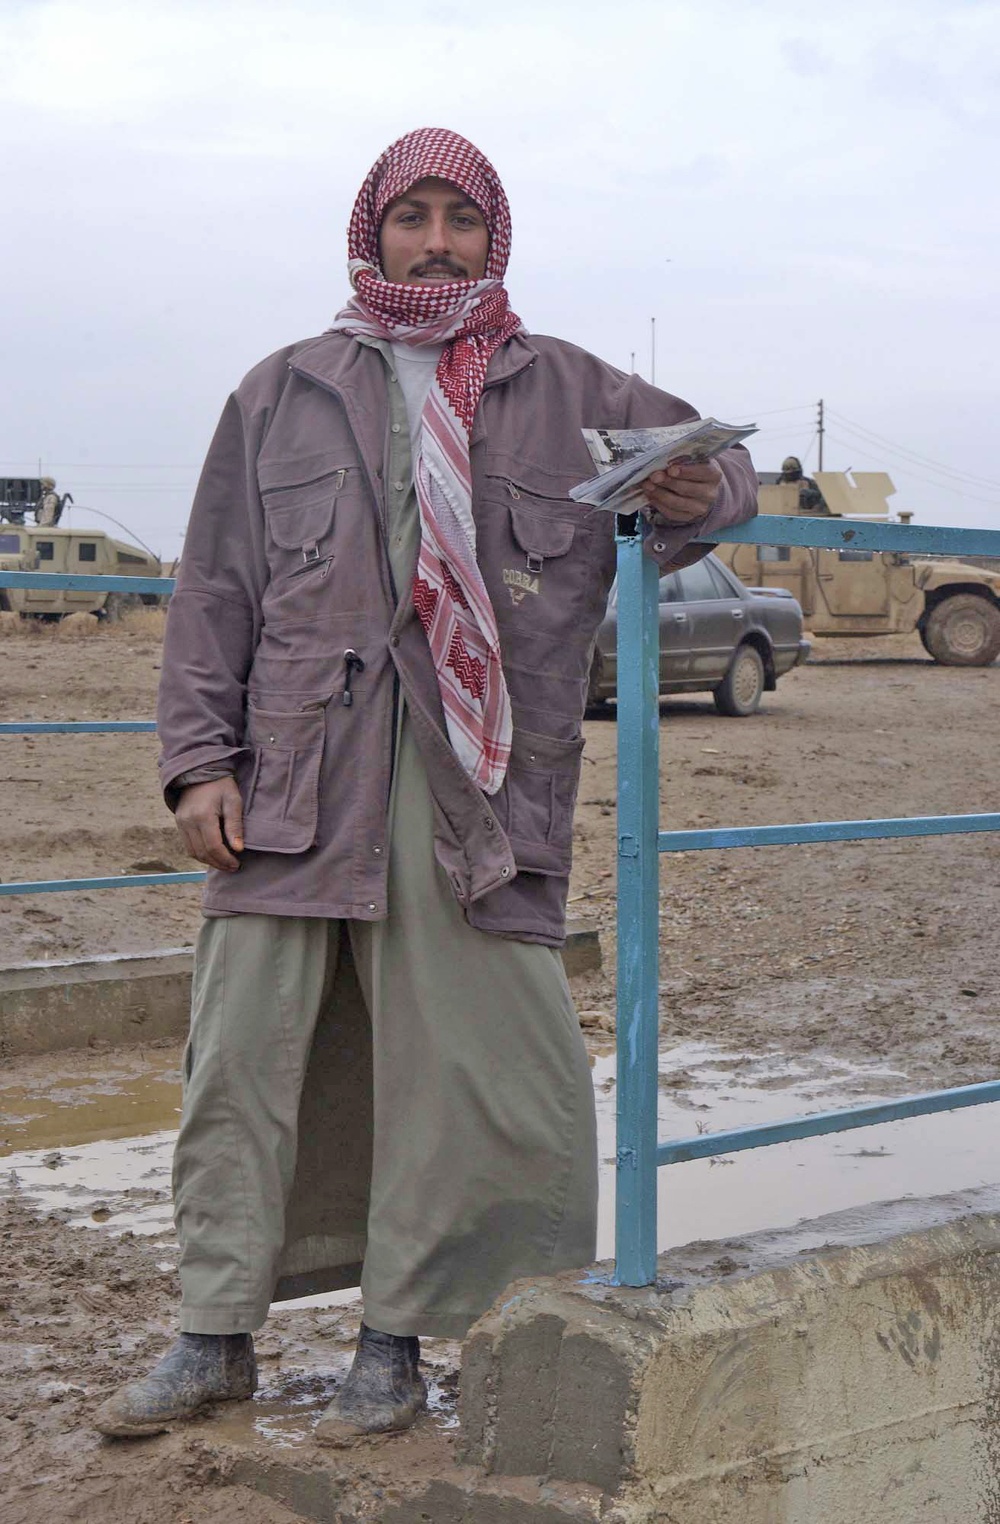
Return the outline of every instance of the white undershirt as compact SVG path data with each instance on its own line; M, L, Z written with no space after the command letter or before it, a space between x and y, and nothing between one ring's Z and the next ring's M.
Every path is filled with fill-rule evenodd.
M391 346L394 366L406 406L410 432L411 444L415 461L422 414L438 361L445 345L414 346L393 342Z

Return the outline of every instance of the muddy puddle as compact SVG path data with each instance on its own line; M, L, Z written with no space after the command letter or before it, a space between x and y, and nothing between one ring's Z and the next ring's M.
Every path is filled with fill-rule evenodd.
M180 1096L177 1048L135 1055L68 1055L58 1061L33 1061L0 1078L0 1188L11 1179L39 1213L93 1232L141 1234L150 1244L157 1269L167 1276L176 1271L177 1251L171 1223L170 1170ZM730 1239L760 1229L785 1227L837 1210L912 1195L932 1195L993 1182L995 1107L982 1107L660 1169L660 1246L666 1248L698 1240ZM660 1058L659 1131L663 1140L899 1095L914 1088L899 1071L873 1065L864 1068L818 1055L806 1060L728 1054L705 1043L665 1049ZM309 1443L313 1425L349 1369L362 1308L357 1291L350 1290L277 1305L257 1339L262 1385L254 1404L233 1404L217 1410L213 1427L220 1437L287 1448ZM593 1061L601 1157L600 1256L613 1254L615 1054L603 1051ZM430 1389L432 1426L444 1432L455 1425L460 1349L452 1340L422 1340Z
M658 1244L661 1249L794 1225L803 1220L880 1201L944 1194L1000 1180L995 1143L998 1107L990 1104L664 1167L658 1171ZM660 1057L659 1138L663 1141L884 1100L921 1090L900 1071L879 1065L857 1066L822 1055L793 1061L781 1056L734 1056L706 1044L694 1043L665 1050ZM601 1156L599 1255L612 1256L614 1241L615 1058L612 1053L598 1058L594 1066Z
M0 1085L0 1177L15 1175L21 1191L40 1209L76 1226L163 1236L165 1255L171 1253L170 1164L180 1097L176 1049L99 1065L95 1059L61 1074L58 1064L38 1065L16 1084ZM941 1193L993 1182L998 1176L994 1150L996 1107L984 1106L668 1167L659 1170L660 1248L794 1224L802 1219L882 1200ZM809 1059L732 1055L703 1042L665 1048L660 1057L659 1131L661 1139L779 1120L796 1115L892 1097L915 1088L898 1069L850 1064L821 1055ZM606 1051L593 1059L601 1167L600 1256L613 1253L615 1086L615 1054ZM354 1293L339 1293L300 1305L348 1305Z

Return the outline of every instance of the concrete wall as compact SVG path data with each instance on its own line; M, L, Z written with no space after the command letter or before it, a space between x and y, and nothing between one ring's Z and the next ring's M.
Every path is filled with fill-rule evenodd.
M735 1241L694 1244L661 1257L658 1286L632 1291L608 1285L606 1265L587 1273L516 1283L472 1330L462 1350L460 1453L441 1445L417 1467L409 1444L423 1433L435 1444L430 1417L408 1438L375 1441L350 1470L313 1445L236 1447L226 1473L320 1524L570 1524L981 1524L1000 1523L1000 1188L985 1187L947 1198L882 1204Z
M186 1036L189 1017L192 957L190 949L166 949L143 956L117 956L0 969L0 1059L103 1044L120 1045ZM569 977L601 967L601 950L596 930L582 920L570 920L563 957Z
M191 951L170 948L144 957L110 958L24 966L0 971L0 1059L100 1045L123 1045L184 1036L187 1030L190 1005Z
M463 1459L498 1478L519 1476L592 1486L604 1495L602 1518L617 1524L944 1524L1000 1524L1000 1191L985 1189L933 1202L893 1204L819 1221L823 1251L802 1255L802 1230L680 1250L661 1259L661 1289L627 1290L569 1276L518 1285L471 1332L462 1357Z

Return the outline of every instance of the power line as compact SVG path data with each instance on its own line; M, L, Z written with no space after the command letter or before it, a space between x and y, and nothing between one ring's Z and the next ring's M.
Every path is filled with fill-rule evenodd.
M906 466L894 466L897 473L922 483L939 491L943 490L974 502L982 503L992 506L1000 506L1000 498L986 498L971 492L961 484L936 481ZM860 456L865 459L884 465L884 455L874 455L860 447L854 442L828 434L829 438L844 449Z
M103 484L90 482L85 484L85 490L90 492L115 493L131 493L137 495L156 493L171 493L191 496L193 489L191 485L182 483L172 484Z
M818 437L817 431L815 429L810 437L804 450L800 453L799 458L804 468L808 462L808 458L814 445L816 444Z
M1000 482L971 473L965 472L923 456L905 446L899 445L850 420L832 409L827 409L831 417L836 418L840 425L869 439L875 443L892 452L908 457L918 463L941 473L961 478L980 486L985 486L1000 491Z
M753 413L754 418L773 416L779 414L805 410L813 408L816 405L812 403L804 403L787 407ZM745 411L737 415L738 418L748 418L752 415L750 411Z
M143 471L148 470L176 470L197 471L201 469L201 464L151 463L79 462L46 461L46 465L51 469L88 469L129 470ZM22 457L0 461L1 465L19 467Z
M840 441L846 448L860 451L860 444L880 450L879 456L869 455L868 459L878 459L883 466L887 463L886 456L895 457L887 462L899 471L907 471L919 479L947 490L971 494L974 490L982 485L1000 490L1000 484L993 483L986 479L967 477L944 468L925 465L921 458L895 451L892 447L877 440L873 441L865 435L838 420L836 425L853 437L847 441ZM991 501L978 496L977 501Z

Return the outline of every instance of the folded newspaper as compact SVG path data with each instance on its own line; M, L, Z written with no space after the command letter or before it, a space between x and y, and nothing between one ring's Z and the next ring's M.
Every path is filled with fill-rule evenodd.
M573 500L620 514L633 513L648 503L639 485L654 471L662 469L669 463L680 460L701 462L711 458L755 432L756 425L727 426L712 418L692 420L672 426L630 429L585 428L581 431L599 474L570 489L569 495Z

